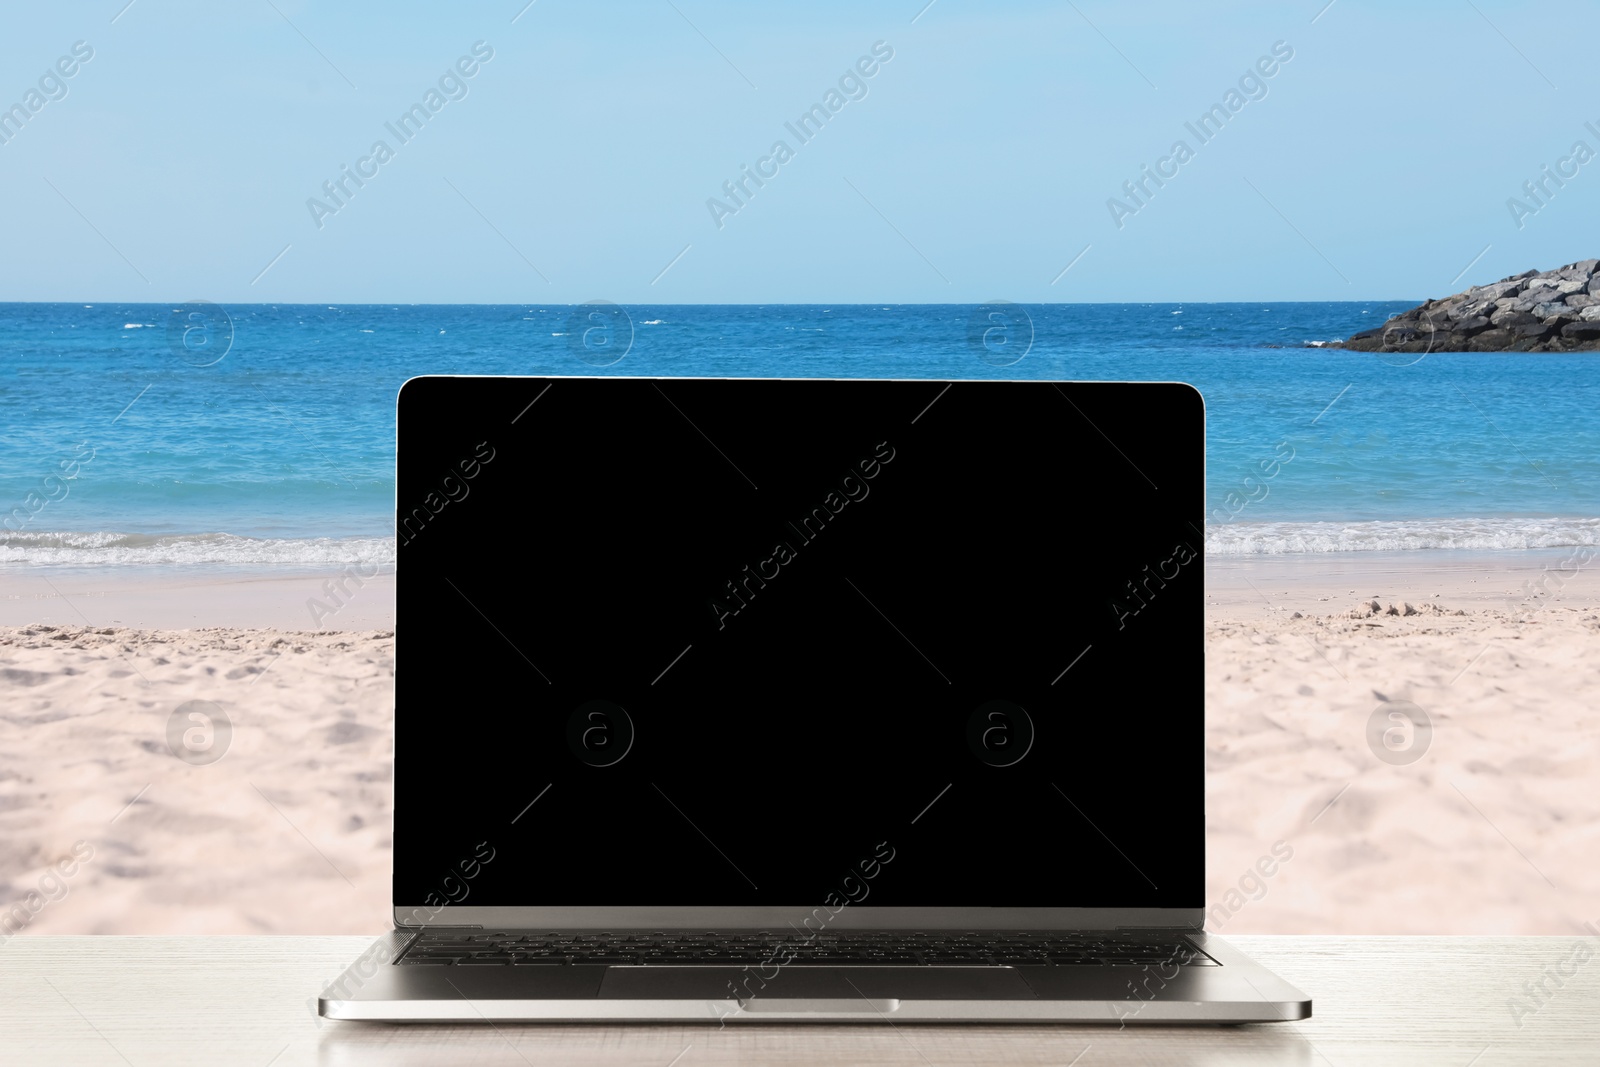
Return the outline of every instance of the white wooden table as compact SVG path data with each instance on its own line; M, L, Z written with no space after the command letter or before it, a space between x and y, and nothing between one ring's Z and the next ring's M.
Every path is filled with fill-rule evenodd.
M16 937L0 945L0 1065L113 1065L413 1065L625 1064L658 1067L745 1063L906 1065L987 1064L1105 1067L1118 1064L1403 1065L1475 1066L1600 1063L1600 940L1575 937L1332 937L1236 936L1229 940L1312 995L1315 1017L1302 1023L1215 1028L840 1026L397 1026L327 1022L315 1018L312 997L370 942L357 937ZM1576 970L1560 987L1546 977L1542 1005L1526 997L1522 983L1538 984L1546 967ZM1574 948L1581 940L1593 958L1574 964ZM1516 1020L1509 1002L1516 996L1529 1010Z

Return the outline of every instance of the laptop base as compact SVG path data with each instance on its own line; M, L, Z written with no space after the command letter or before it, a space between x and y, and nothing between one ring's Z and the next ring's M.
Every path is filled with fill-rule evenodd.
M853 1023L960 1023L1227 1024L1300 1020L1311 1016L1310 998L1213 936L1187 935L1221 966L920 966L784 967L759 975L739 966L406 966L394 964L415 931L395 931L381 939L318 998L319 1014L337 1020L403 1022L596 1022L752 1024L806 1022Z

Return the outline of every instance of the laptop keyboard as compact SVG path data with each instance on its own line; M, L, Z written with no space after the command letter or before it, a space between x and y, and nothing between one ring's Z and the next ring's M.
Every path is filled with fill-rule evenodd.
M1216 962L1181 936L1121 932L1068 934L993 933L853 932L807 937L767 933L546 933L511 931L422 931L396 962L403 965L577 965L856 966L865 965L928 966L1061 966L1154 965L1217 966Z

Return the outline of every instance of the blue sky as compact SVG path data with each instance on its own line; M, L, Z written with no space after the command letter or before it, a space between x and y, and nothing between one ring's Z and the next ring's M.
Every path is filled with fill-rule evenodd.
M1580 138L1600 152L1589 52L1580 33L1550 33L1551 24L1587 25L1591 4L1543 4L1539 20L1511 0L1201 2L899 3L536 0L483 3L138 0L13 7L0 43L0 108L20 102L79 40L95 51L0 145L0 191L5 207L0 300L566 303L601 297L623 303L1423 299L1515 272L1600 255L1600 159L1585 164L1518 226L1506 202L1566 156ZM481 40L495 52L406 144L386 129ZM787 128L881 40L893 53L804 145ZM1281 41L1294 51L1207 143L1186 130ZM781 140L794 154L719 227L706 203ZM394 154L319 227L306 203L383 139ZM1194 154L1119 227L1107 203L1183 139Z

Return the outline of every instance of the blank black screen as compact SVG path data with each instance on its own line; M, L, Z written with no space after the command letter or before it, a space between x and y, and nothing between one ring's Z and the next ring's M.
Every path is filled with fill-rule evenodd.
M1203 905L1203 402L1191 387L1172 384L651 379L421 378L405 385L399 407L395 902L511 906L808 905L842 892L865 907L1197 907Z

